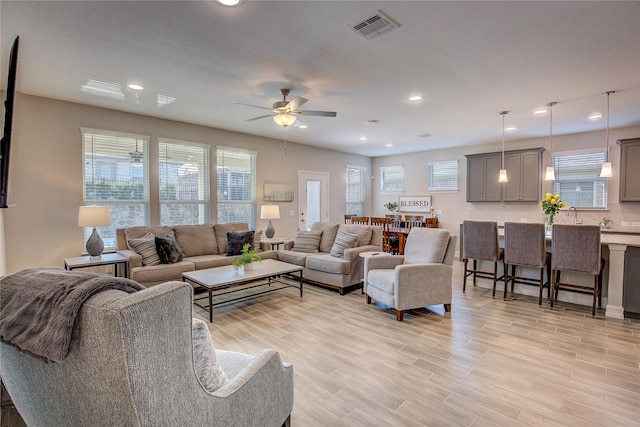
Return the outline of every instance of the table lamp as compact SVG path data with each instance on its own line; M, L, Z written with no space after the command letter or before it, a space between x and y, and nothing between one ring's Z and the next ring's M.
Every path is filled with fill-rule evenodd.
M261 219L268 219L269 221L267 225L264 230L264 233L267 238L270 239L275 235L275 229L271 223L271 219L280 219L279 205L262 205L261 208Z
M87 252L92 258L99 257L102 253L104 249L104 242L97 232L96 227L111 226L111 216L109 207L105 206L80 206L78 216L78 227L92 227L93 231L86 243L86 248Z

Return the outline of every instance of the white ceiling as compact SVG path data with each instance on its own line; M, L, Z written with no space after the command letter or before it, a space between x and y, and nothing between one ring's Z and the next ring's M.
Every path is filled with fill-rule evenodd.
M640 2L581 2L245 1L233 9L211 1L43 1L1 1L0 5L2 89L6 89L7 59L14 36L20 35L18 92L275 138L301 143L370 156L377 156L501 141L502 133L501 109L512 111L506 117L506 126L516 125L517 130L506 134L507 141L549 135L549 119L532 115L533 110L553 100L559 103L554 109L554 135L603 129L607 120L589 121L585 117L594 112L606 113L605 90L618 91L611 98L610 127L640 125ZM268 107L280 99L279 88L291 88L290 99L298 95L310 100L300 109L337 111L337 118L303 117L310 129L281 128L268 118L250 122L243 121L266 111L237 104L246 103ZM394 31L370 41L351 30L351 26L380 9L401 26ZM91 80L121 84L124 97L116 99L81 90ZM130 83L140 83L145 89L137 94L125 86ZM176 98L172 103L159 107L158 96ZM420 93L425 99L412 105L406 98ZM377 125L364 124L369 120L379 120Z

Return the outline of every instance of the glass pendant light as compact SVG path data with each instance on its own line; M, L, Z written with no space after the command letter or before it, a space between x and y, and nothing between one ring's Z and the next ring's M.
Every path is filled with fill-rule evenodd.
M499 113L502 117L502 152L501 169L499 173L499 178L498 182L508 182L507 174L507 170L505 168L504 153L505 131L505 115L508 114L508 111L502 111Z
M612 177L612 168L611 163L609 160L609 116L610 106L609 101L610 95L615 93L615 91L607 91L602 94L604 97L606 94L607 100L606 127L605 140L606 138L606 161L602 165L601 174L600 172L600 177L608 177L606 178Z
M550 133L549 142L550 140L549 146L550 166L546 167L545 181L555 181L555 171L553 165L553 161L552 154L553 150L552 148L553 140L552 142L553 134L553 106L557 104L557 102L551 102L546 105L549 106L550 128L549 135Z

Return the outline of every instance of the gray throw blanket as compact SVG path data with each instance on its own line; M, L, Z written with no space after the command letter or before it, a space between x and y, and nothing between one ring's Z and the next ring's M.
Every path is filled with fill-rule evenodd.
M78 335L76 319L84 302L96 293L109 289L121 290L132 293L145 288L133 280L102 274L64 270L56 267L26 269L0 279L0 340L41 359L48 363L60 362L66 358L72 342Z

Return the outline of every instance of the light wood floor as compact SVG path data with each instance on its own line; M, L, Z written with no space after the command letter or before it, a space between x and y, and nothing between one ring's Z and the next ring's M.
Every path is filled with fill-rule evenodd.
M596 319L590 317L590 308L562 303L551 312L546 304L539 308L537 298L522 296L510 301L492 300L490 290L468 286L466 295L462 294L462 263L456 262L454 269L454 293L451 313L444 314L442 306L406 312L404 322L396 322L393 310L367 304L359 289L341 297L339 293L308 285L302 300L293 288L230 306L218 307L211 329L215 347L255 354L266 347L278 350L284 360L294 364L295 400L292 421L295 426L445 426L526 425L611 426L640 425L640 321L605 319L600 311Z

